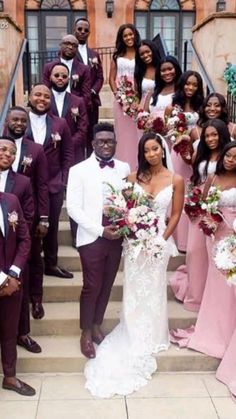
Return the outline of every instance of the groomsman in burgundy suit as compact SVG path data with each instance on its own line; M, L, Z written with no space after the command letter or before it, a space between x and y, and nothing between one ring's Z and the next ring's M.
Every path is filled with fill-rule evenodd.
M78 96L83 98L86 105L89 105L90 101L90 93L91 87L90 72L88 67L83 64L77 59L76 54L78 46L78 41L74 35L67 35L62 38L60 45L60 50L59 57L49 63L45 64L43 74L43 81L46 86L50 87L50 76L52 67L56 64L65 63L69 69L70 77L70 83L66 90Z
M96 357L93 341L98 344L104 339L101 326L113 283L120 263L122 241L116 231L116 227L110 224L108 220L103 216L103 207L111 191L107 184L109 182L113 187L121 189L123 185L123 181L129 174L129 165L113 158L116 147L114 128L111 124L103 123L94 126L94 139L93 143L94 153L86 160L70 168L67 191L67 208L69 216L78 224L76 243L81 259L83 274L83 286L80 299L80 326L82 330L80 343L82 353L89 358Z
M61 63L62 64L55 64L52 68L50 76L50 87L52 92L50 113L56 116L65 118L70 129L72 141L74 146L74 160L73 165L85 159L86 136L87 136L88 121L86 107L82 98L68 92L67 89L69 82L69 69L65 64Z
M65 117L71 132L74 149L74 164L81 162L85 159L86 143L88 121L86 107L83 99L66 91L69 83L69 69L65 64L61 63L62 64L55 64L51 71L50 79L52 95L50 113L60 117ZM77 227L76 223L70 218L71 233L72 237L72 245L75 246L75 243Z
M96 51L88 47L87 44L88 38L90 34L90 25L89 21L85 18L78 18L75 23L74 33L79 43L77 52L77 56L78 60L84 64L89 66L90 70L91 86L91 101L90 107L88 111L89 121L89 130L87 140L87 157L89 157L93 150L92 146L93 134L93 126L98 123L99 113L99 107L101 104L99 93L103 85L104 80L102 63L99 55Z
M30 179L20 174L16 173L12 170L12 165L16 157L17 151L15 143L13 139L4 135L3 137L0 137L0 191L11 193L17 196L21 204L23 214L29 228L29 232L31 233L34 216L34 201ZM27 265L22 273L23 285L23 292L18 335L18 344L24 347L28 350L35 353L41 352L40 346L29 336L30 328L29 303L28 274L28 265Z
M19 326L19 336L24 338L22 342L27 350L34 352L39 349L34 344L32 339L28 335L30 328L28 312L28 295L30 295L32 306L32 314L35 319L43 318L44 312L42 304L43 288L43 262L41 254L42 248L42 239L47 233L48 218L49 212L48 179L47 160L42 146L24 138L28 122L28 114L24 108L17 106L9 109L5 124L5 131L10 137L14 139L17 150L15 159L12 165L12 169L16 172L28 177L30 179L33 191L34 203L35 211L33 224L31 232L31 251L29 263L29 270L28 281L24 279L24 289L27 294L26 305L22 304L21 316Z
M26 138L30 139L39 144L43 145L44 151L48 162L49 178L48 182L49 196L49 221L48 232L46 236L43 240L43 244L45 268L45 274L65 278L72 278L73 274L61 267L57 266L58 240L57 238L60 212L62 207L64 195L69 169L73 161L73 144L71 140L71 134L68 126L64 118L60 118L49 114L51 99L51 92L48 87L42 84L38 84L32 88L29 99L29 104L31 109L29 113L29 124L26 133Z
M21 272L26 265L30 250L30 238L27 224L24 218L20 203L15 195L0 192L0 328L1 356L3 372L4 377L1 388L14 391L21 395L27 396L31 396L35 395L35 391L32 387L16 378L16 367L17 355L16 346L21 303L22 293L21 276ZM11 143L8 147L11 154Z

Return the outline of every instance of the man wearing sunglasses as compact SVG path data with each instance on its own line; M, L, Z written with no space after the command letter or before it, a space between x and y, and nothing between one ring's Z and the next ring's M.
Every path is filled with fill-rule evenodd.
M88 38L90 34L90 25L89 21L85 18L80 18L75 21L74 33L78 41L77 57L79 61L86 65L88 65L90 69L91 85L91 102L90 108L88 113L89 121L89 129L87 139L87 156L89 157L93 150L92 146L93 134L93 126L98 123L99 111L99 107L101 104L99 93L103 85L104 78L103 77L103 70L101 60L99 54L94 50L88 47L87 44Z
M90 89L91 84L90 77L90 72L87 66L81 63L76 56L78 46L78 42L75 36L70 34L63 37L60 43L60 48L59 57L54 60L50 62L45 64L43 72L43 81L46 86L50 88L50 77L51 71L54 65L62 63L66 64L69 69L70 78L70 82L66 90L76 95L83 98L86 105L89 106L91 98L90 97L91 94Z

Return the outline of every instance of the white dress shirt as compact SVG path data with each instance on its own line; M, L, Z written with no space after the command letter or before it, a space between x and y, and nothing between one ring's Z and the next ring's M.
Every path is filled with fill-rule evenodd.
M79 44L78 46L78 50L82 58L84 64L87 65L88 65L88 56L87 45L85 44Z
M19 164L21 152L21 148L22 142L23 137L17 139L15 139L15 143L17 150L15 159L12 165L12 168L14 172L17 172Z
M60 92L58 92L53 89L52 88L52 92L54 96L56 105L58 112L59 117L63 116L62 115L63 108L65 96L66 95L66 91Z
M31 125L31 128L33 133L34 141L39 144L43 145L46 137L46 128L47 130L46 123L46 114L40 115L34 114L34 113L30 111L29 114L30 121Z
M5 236L5 228L3 214L1 204L0 205L0 231L1 231L3 236Z
M1 172L0 173L0 192L5 192L6 183L8 174L9 173L9 169Z
M72 69L73 59L67 60L66 60L62 58L60 58L61 62L67 66L69 70L69 76L71 80L71 75ZM66 90L66 91L70 93L71 91L70 84L69 82Z

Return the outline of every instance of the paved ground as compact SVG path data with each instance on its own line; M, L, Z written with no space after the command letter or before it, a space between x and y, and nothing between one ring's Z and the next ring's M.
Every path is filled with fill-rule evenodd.
M161 373L155 375L148 385L138 392L128 397L116 397L108 400L94 399L84 388L84 378L82 374L27 374L18 376L36 388L38 394L32 398L23 397L8 391L0 390L0 419L109 419L236 419L236 405L230 397L227 388L216 380L214 373Z

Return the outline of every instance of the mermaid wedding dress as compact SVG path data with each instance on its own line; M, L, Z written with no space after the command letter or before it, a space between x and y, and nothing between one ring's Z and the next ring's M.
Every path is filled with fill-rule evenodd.
M171 237L164 245L164 255L162 259L148 260L147 255L141 251L135 256L130 254L130 248L124 240L124 272L123 299L120 322L97 348L96 358L89 360L85 367L86 387L95 397L108 398L116 394L127 395L145 385L157 368L156 359L153 355L160 351L167 350L169 346L169 336L167 306L167 285L166 274L168 261L171 254L176 256L176 248ZM159 219L158 224L159 229L158 234L161 238L166 226L165 222L167 210L172 200L173 188L171 184L160 191L154 199L154 207ZM143 190L140 185L136 184L135 188Z

